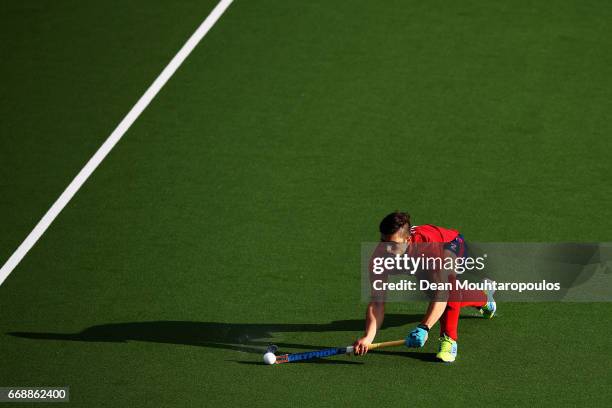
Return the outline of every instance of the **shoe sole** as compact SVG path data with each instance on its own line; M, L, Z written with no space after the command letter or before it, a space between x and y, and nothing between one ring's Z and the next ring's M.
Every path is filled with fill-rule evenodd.
M437 356L435 357L441 362L445 363L450 364L456 361L454 360L456 359L450 360L448 360L448 361L441 358Z

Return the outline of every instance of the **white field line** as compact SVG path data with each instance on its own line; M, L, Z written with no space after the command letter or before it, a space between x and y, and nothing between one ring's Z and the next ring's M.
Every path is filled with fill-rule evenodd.
M101 146L76 176L50 208L22 243L0 269L0 286L40 238L55 219L118 142L137 119L179 67L190 54L200 41L208 32L234 0L221 0L173 58Z

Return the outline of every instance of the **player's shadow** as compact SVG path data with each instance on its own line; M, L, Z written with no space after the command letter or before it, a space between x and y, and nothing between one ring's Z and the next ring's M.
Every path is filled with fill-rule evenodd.
M339 320L321 324L316 323L306 324L280 323L281 324L200 322L190 321L158 321L136 322L105 324L92 326L76 333L22 332L14 332L6 333L12 336L30 339L68 341L99 342L114 342L121 343L129 341L142 341L160 343L198 346L234 350L243 352L260 354L272 341L281 348L314 349L329 347L329 345L309 345L274 341L275 333L306 332L336 332L341 331L358 332L363 330L364 322L361 318L351 320ZM420 321L423 315L409 314L387 314L385 318L383 327L396 327Z

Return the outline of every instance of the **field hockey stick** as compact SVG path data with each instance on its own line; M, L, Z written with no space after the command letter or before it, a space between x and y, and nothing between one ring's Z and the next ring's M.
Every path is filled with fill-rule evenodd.
M264 356L264 361L268 364L278 364L308 360L312 359L330 357L336 355L351 354L354 350L353 346L334 348L330 348L313 351L281 355L272 357L277 349L277 346L271 345ZM370 350L387 347L400 346L405 344L405 340L395 340L397 341L392 341L376 343L371 344L367 349Z

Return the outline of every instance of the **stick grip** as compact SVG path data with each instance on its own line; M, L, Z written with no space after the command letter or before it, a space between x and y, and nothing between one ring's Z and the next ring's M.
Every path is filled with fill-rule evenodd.
M381 348L390 347L401 346L405 344L405 340L397 340L393 341L384 342L376 343L372 343L368 348L368 350L371 350Z

